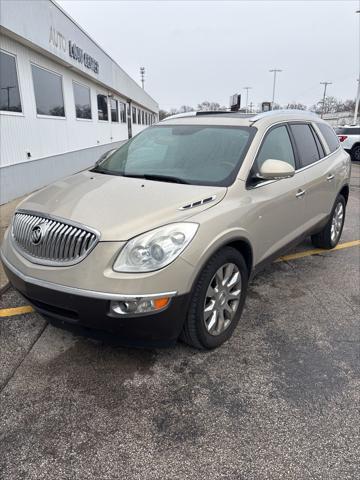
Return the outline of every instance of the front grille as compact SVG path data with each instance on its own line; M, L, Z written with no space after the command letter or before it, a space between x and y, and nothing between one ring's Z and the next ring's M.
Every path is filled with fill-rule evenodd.
M20 211L15 213L12 225L12 235L15 245L26 258L33 262L46 265L70 265L78 262L84 258L95 246L99 238L99 234L88 227L81 226L70 222L33 212Z

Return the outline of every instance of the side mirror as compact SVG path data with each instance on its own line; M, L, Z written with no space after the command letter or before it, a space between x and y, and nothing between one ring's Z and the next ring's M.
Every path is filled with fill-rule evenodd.
M280 160L272 159L267 159L262 165L259 172L258 177L265 180L270 180L288 178L293 177L295 173L295 168L288 163Z

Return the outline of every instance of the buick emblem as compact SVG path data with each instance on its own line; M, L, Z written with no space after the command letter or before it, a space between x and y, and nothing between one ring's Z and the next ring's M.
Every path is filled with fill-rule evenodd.
M46 223L42 223L34 226L31 231L30 238L31 242L35 245L39 245L42 241L44 238L47 229L47 225Z

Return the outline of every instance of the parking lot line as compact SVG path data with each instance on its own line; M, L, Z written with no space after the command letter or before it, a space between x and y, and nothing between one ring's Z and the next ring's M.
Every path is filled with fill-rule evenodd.
M357 246L360 246L360 240L355 240L353 241L345 242L337 245L334 249L328 250L320 249L316 249L308 250L292 254L287 255L280 257L274 263L292 260L314 255L326 253L329 253L335 250L339 250ZM31 306L20 306L22 307L8 308L4 309L0 309L0 317L7 317L30 313L34 311Z
M20 307L10 308L4 309L0 309L0 317L7 317L24 314L33 312L34 311L32 307L30 306L22 306Z
M279 262L292 260L301 258L309 256L327 253L329 253L333 251L338 250L344 249L360 245L360 240L355 240L353 241L345 242L337 245L336 247L330 250L322 249L313 249L286 255L279 257L280 258L275 261L275 263Z

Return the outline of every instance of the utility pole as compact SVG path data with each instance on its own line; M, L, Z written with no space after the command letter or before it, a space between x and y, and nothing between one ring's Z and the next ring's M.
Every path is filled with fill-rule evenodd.
M324 85L324 90L322 106L321 117L322 119L325 112L325 106L326 94L327 86L332 84L332 82L328 82L324 81L326 82L320 82L321 85Z
M360 50L359 52L358 58L359 66L359 77L357 81L358 81L357 96L356 95L355 105L354 118L353 122L356 126L358 113L360 98ZM360 10L359 10L355 12L358 14L359 14L359 42L360 40Z
M140 72L142 87L144 90L145 74L145 67L140 67Z
M253 88L249 86L243 88L246 90L246 114L248 111L248 101L249 89Z
M269 72L274 74L273 82L273 86L272 103L272 108L273 110L275 97L276 81L277 73L282 72L282 71L283 70L274 68L274 69L269 70Z

